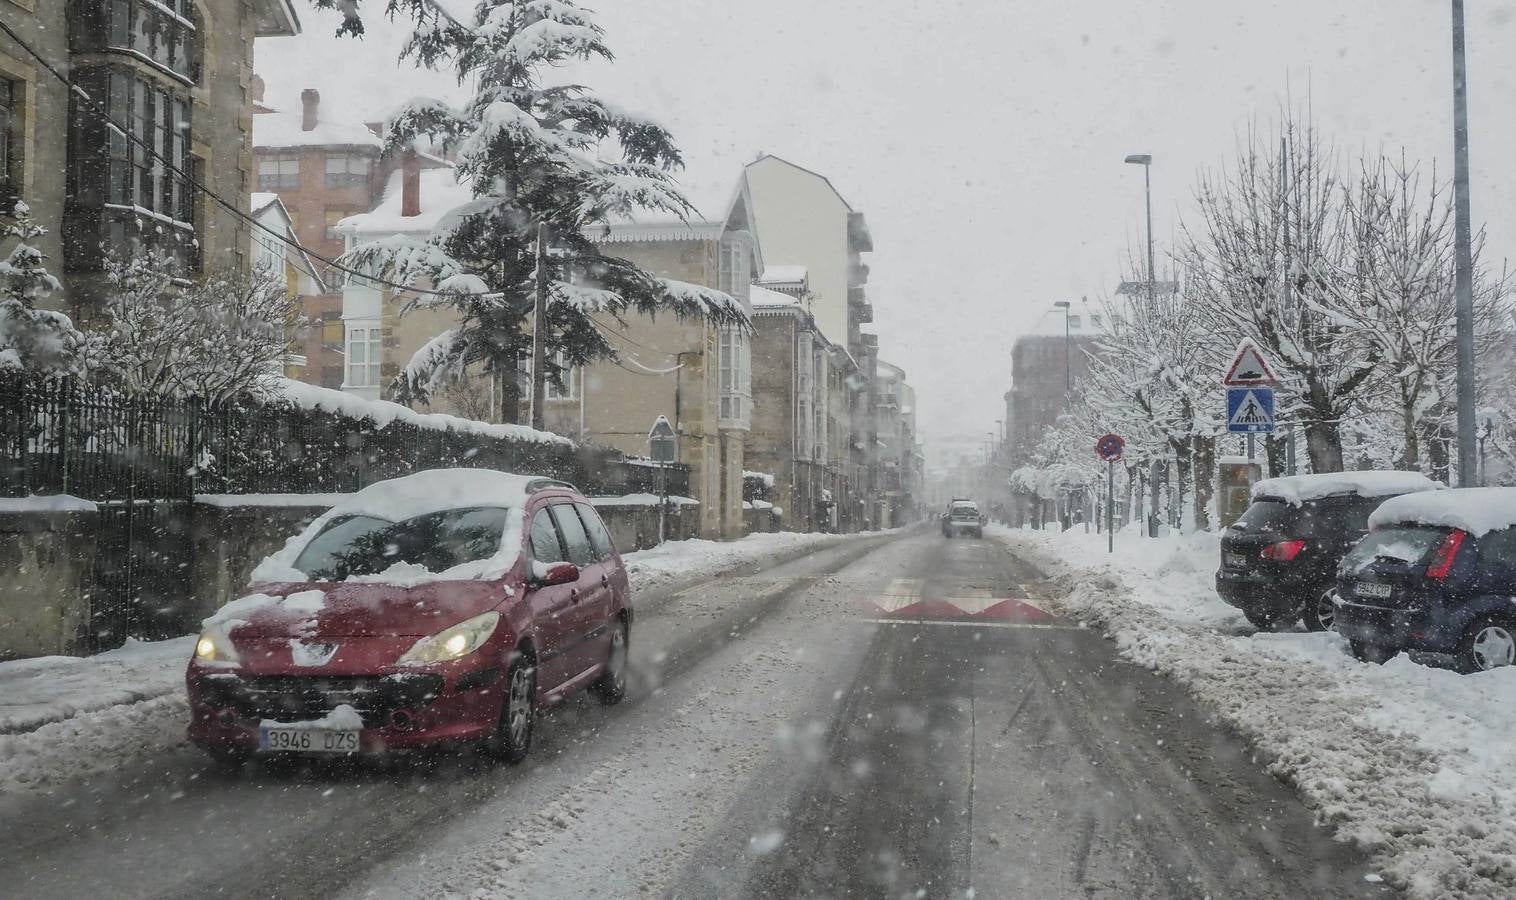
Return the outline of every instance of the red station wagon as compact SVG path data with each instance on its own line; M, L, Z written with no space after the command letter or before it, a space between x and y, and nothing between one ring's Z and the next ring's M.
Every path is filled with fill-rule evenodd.
M567 483L485 470L431 470L366 487L323 515L253 572L251 592L207 618L187 671L191 741L229 765L266 753L368 754L440 744L476 744L509 761L520 761L529 750L536 710L590 687L608 704L623 698L632 610L628 576L603 522L587 500Z

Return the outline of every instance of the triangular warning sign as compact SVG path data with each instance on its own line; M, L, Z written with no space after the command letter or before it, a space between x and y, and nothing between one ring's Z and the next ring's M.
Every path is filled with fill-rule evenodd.
M1273 384L1277 382L1277 378L1257 347L1251 340L1244 339L1239 345L1234 358L1223 381L1224 386L1240 387Z
M1229 425L1236 426L1265 426L1271 423L1272 417L1267 409L1253 391L1248 391L1229 420Z

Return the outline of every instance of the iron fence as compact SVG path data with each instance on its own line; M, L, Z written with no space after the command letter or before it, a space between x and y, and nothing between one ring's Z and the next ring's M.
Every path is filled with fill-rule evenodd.
M569 444L494 436L467 430L430 428L402 420L385 423L279 402L240 401L211 407L197 400L123 393L71 379L35 377L16 372L0 372L0 496L66 493L96 501L181 500L199 493L320 493L353 491L373 482L431 468L475 467L571 480L587 493L614 494L656 491L658 469L604 449L574 449ZM689 467L675 465L666 471L670 493L688 494Z

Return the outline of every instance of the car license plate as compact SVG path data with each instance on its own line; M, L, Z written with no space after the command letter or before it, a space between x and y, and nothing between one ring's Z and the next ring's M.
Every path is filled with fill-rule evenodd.
M1228 567L1239 568L1244 568L1247 564L1247 556L1238 553L1229 552L1224 555L1224 562Z
M265 752L336 753L356 753L359 749L359 730L339 730L293 727L262 727L260 731L259 751Z
M1359 596L1373 598L1388 598L1392 592L1391 586L1387 584L1373 583L1359 583L1355 589L1355 593Z

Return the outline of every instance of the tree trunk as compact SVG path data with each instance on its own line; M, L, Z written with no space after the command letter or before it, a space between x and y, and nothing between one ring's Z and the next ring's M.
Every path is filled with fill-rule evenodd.
M505 424L520 424L523 394L519 380L513 367L512 371L504 374L497 374L501 399L500 410L500 421Z
M1288 438L1278 436L1274 434L1267 434L1264 439L1264 456L1268 477L1279 477L1287 474L1288 458Z
M1191 438L1194 472L1194 486L1193 499L1196 528L1210 531L1212 522L1209 508L1214 495L1216 467L1216 437L1196 435Z
M1402 385L1401 394L1401 408L1403 449L1398 467L1408 471L1419 471L1419 437L1414 412L1414 398L1407 397L1407 392Z
M1425 431L1424 435L1431 472L1431 477L1446 484L1451 484L1451 463L1448 443L1436 426L1430 426Z
M1343 460L1340 433L1335 423L1326 421L1316 420L1305 423L1307 450L1313 473L1330 473L1343 471Z
M1174 495L1170 505L1172 526L1183 532L1186 490L1191 480L1192 463L1188 440L1181 441L1171 440L1171 444L1175 457Z

